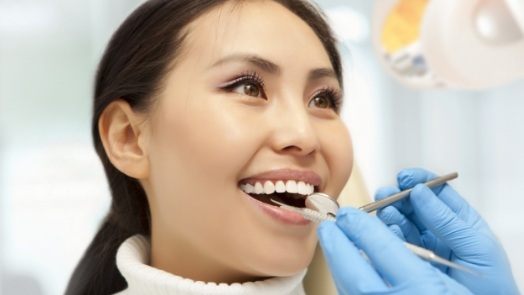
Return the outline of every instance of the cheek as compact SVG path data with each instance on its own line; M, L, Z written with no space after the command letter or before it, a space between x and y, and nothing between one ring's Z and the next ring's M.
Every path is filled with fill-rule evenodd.
M259 143L253 136L253 126L250 120L243 120L242 116L235 114L235 110L226 106L220 98L202 99L197 97L181 102L166 102L157 116L155 122L155 129L151 145L151 180L155 195L159 202L156 206L163 210L164 206L171 207L181 216L185 216L188 211L208 208L227 207L230 192L236 189L237 174L248 161ZM176 213L171 211L170 216Z
M326 160L328 164L330 172L330 180L331 184L326 193L335 195L339 195L350 176L353 165L353 150L350 133L345 124L341 120L336 127L331 128L331 132L327 133L328 135L324 137L323 147L324 145L326 148Z
M180 162L190 164L186 169L212 171L218 169L227 169L229 165L234 165L241 154L250 143L250 132L253 128L229 112L226 108L211 100L195 98L187 98L188 102L183 107L179 105L166 106L164 113L157 122L156 142L160 148L167 151L177 157Z

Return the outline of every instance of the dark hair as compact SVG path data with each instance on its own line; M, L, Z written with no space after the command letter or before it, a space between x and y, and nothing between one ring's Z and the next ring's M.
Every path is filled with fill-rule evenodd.
M147 111L152 102L152 97L162 88L162 81L173 62L179 54L184 38L184 28L199 16L214 7L229 1L242 1L236 0L149 0L136 9L123 23L113 35L100 62L95 80L94 103L94 111L92 119L92 134L96 151L102 162L109 184L112 196L110 211L103 221L97 233L73 272L65 293L70 294L111 294L125 289L126 283L116 267L116 252L121 243L129 237L138 234L150 237L150 213L146 195L138 180L127 176L112 165L101 142L98 126L99 117L109 104L118 99L124 99L134 110ZM333 68L342 86L342 72L340 58L333 35L321 12L312 3L301 0L272 0L281 4L309 24L321 41L329 56Z

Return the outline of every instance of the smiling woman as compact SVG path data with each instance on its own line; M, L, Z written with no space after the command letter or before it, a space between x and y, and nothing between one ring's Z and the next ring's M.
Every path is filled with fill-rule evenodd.
M163 290L178 294L304 294L301 282L313 255L317 241L314 224L272 205L268 197L277 197L283 201L299 204L307 194L318 190L338 197L351 173L352 149L349 132L339 116L343 89L340 59L331 31L319 11L308 2L297 0L224 1L150 0L137 9L119 28L110 42L100 64L96 79L92 128L96 151L102 160L112 193L111 210L74 272L67 289L66 294L111 294L116 292L156 294Z

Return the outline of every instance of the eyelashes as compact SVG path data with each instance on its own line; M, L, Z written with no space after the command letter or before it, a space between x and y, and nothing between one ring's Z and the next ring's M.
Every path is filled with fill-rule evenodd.
M342 93L338 90L330 87L323 87L314 94L313 97L314 98L325 95L330 102L331 104L331 108L333 108L338 114L342 106L343 98L343 97Z
M244 85L244 91L248 91L253 93L244 93L249 96L259 97L261 94L265 99L266 97L264 90L264 82L262 78L255 72L250 72L239 75L231 81L226 83L226 84L221 86L220 88L224 89L230 92L232 92L237 88L242 85Z
M259 88L257 94L261 94L263 99L267 99L264 88L265 86L264 81L258 73L253 71L254 72L245 72L233 78L232 80L221 85L220 88L225 90L231 92L238 87L243 85L247 85L254 86ZM337 89L327 86L326 86L316 91L313 95L311 102L315 99L322 97L327 99L329 104L328 107L332 109L338 114L341 108L342 102L342 93Z
M222 88L227 89L231 89L241 84L241 82L253 82L261 87L264 87L264 82L263 80L257 72L246 72L237 76L231 81L222 86Z

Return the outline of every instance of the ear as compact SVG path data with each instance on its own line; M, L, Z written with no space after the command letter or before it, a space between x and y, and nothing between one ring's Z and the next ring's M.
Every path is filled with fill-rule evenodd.
M102 113L98 122L100 137L107 155L112 164L123 173L136 179L143 179L148 177L149 171L149 163L146 144L147 140L146 124L141 124L145 121L142 114L136 113L125 100L118 100L109 104Z

